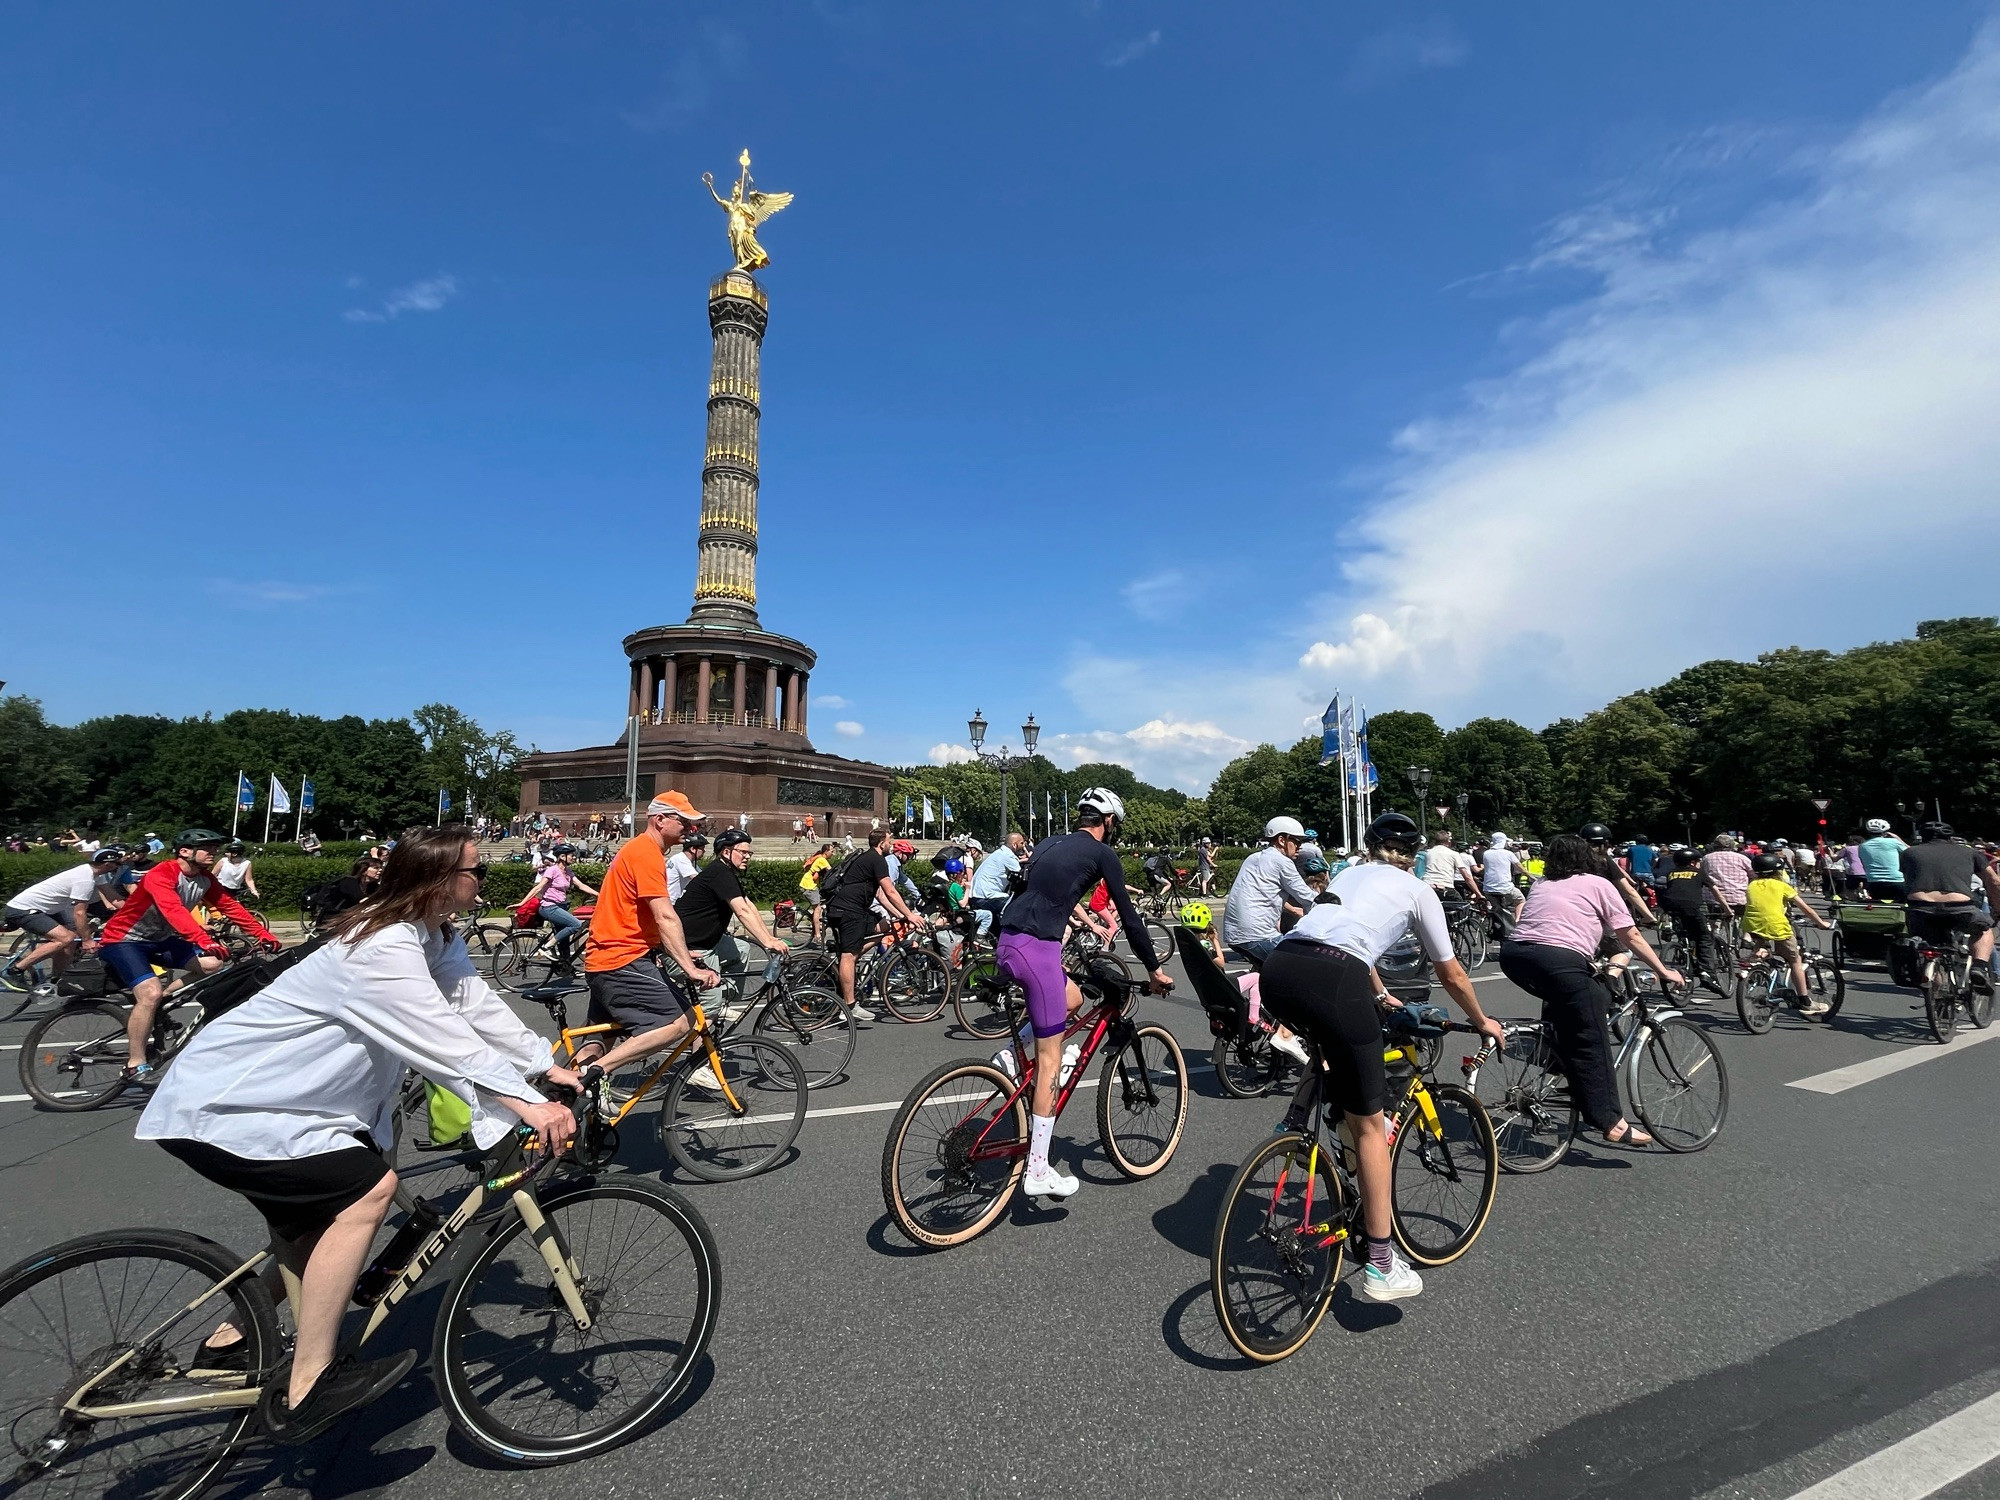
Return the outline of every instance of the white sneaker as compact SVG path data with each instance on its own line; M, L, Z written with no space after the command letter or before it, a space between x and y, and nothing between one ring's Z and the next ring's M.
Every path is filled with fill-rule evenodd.
M721 1089L721 1085L710 1064L704 1063L689 1074L689 1084L703 1089L719 1093Z
M1364 1265L1360 1289L1362 1295L1375 1302L1390 1302L1415 1297L1423 1291L1423 1280L1400 1254L1391 1250L1391 1271L1386 1275L1378 1271L1371 1262Z
M1309 1055L1301 1042L1294 1036L1286 1037L1272 1033L1269 1043L1272 1049L1295 1059L1302 1064L1309 1062Z
M1825 1015L1831 1008L1830 1003L1820 1000L1814 999L1802 1002L1799 1008L1801 1016L1808 1018L1817 1018Z
M1021 1191L1029 1197L1046 1197L1065 1198L1075 1193L1080 1185L1077 1178L1061 1172L1050 1163L1038 1174L1032 1165L1024 1176Z
M876 1017L873 1011L857 1003L849 1008L849 1015L852 1020L859 1022L872 1022Z

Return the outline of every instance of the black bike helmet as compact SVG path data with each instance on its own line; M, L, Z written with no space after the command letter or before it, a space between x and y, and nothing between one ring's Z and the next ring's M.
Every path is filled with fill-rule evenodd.
M1415 856L1421 846L1422 839L1417 823L1407 815L1392 811L1377 816L1370 824L1365 833L1365 844L1370 850L1385 847Z
M1609 827L1601 822L1593 821L1582 826L1578 832L1585 841L1594 845L1608 844L1612 836Z
M1776 853L1762 852L1752 858L1753 871L1764 874L1776 873L1785 862Z
M1954 831L1950 824L1938 821L1924 823L1919 831L1923 841L1951 840L1954 836Z
M714 851L718 855L735 846L752 842L752 835L738 828L729 828L718 834L714 841Z

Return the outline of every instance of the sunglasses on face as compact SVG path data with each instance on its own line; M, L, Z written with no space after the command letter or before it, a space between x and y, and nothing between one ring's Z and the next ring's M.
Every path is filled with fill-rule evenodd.
M462 875L467 874L474 876L477 883L483 884L488 875L489 867L486 862L482 861L468 867L460 867L457 873Z

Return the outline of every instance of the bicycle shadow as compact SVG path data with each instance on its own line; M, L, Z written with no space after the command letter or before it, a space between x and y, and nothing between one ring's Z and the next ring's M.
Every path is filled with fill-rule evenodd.
M1151 1217L1156 1232L1169 1243L1191 1255L1206 1258L1211 1252L1216 1219L1229 1184L1237 1168L1230 1163L1215 1163L1193 1178L1178 1199L1157 1209Z
M1162 1319L1161 1329L1163 1341L1170 1352L1185 1363L1199 1369L1232 1372L1253 1371L1264 1367L1244 1356L1231 1345L1214 1317L1209 1284L1205 1279L1178 1296L1169 1305Z
M688 1386L668 1408L650 1423L618 1446L624 1447L637 1440L661 1433L688 1411L706 1394L714 1379L714 1360L712 1354L704 1352L694 1369ZM452 1458L468 1468L492 1472L521 1474L521 1466L509 1464L475 1445L454 1428L447 1435L445 1448Z
M896 1221L885 1211L869 1228L865 1236L866 1245L877 1254L896 1259L918 1258L940 1253L949 1247L916 1244L890 1237L890 1232Z

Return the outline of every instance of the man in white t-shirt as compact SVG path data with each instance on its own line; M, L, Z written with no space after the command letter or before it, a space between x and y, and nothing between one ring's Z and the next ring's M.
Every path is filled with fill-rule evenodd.
M97 891L98 862L114 868L121 858L116 850L98 851L91 861L68 868L15 894L0 910L0 920L9 928L20 927L42 940L0 971L0 984L12 989L35 988L38 994L53 990L53 980L37 987L29 977L30 971L45 960L53 960L54 974L59 977L74 957L73 947L89 953L97 946L90 936L87 910Z
M1491 836L1488 847L1481 856L1480 890L1502 927L1503 933L1512 933L1523 899L1516 881L1522 869L1521 862L1509 846L1509 837L1503 832L1495 831Z
M1423 856L1424 869L1421 878L1445 901L1480 900L1474 873L1479 864L1473 858L1456 850L1453 835L1449 828L1442 828L1431 835L1432 843Z
M687 887L698 875L698 859L707 846L706 837L697 833L686 836L665 861L670 901L677 905Z

